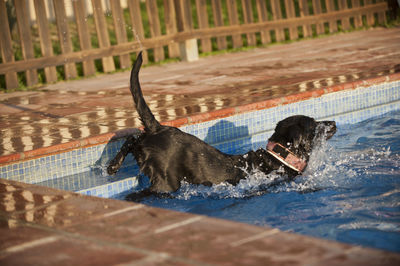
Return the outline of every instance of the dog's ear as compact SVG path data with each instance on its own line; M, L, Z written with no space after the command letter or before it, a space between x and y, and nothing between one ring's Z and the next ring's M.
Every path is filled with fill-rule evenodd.
M305 131L304 128L303 128L298 125L292 125L288 131L288 138L290 145L288 145L296 149L300 148L307 150L311 148L311 146L310 148L311 143L309 139L309 132Z
M291 126L286 130L289 141L294 148L301 148L307 151L312 149L312 145L313 141L312 141L315 135L315 127L316 129L315 123L312 122L314 121L305 121L304 123L300 124L293 125Z
M271 136L269 140L272 141L280 143L285 146L289 147L297 147L300 143L301 133L301 129L299 126L295 125L291 125L287 123L282 123L282 121L278 123L278 124L273 135Z
M309 149L311 146L311 141L315 132L316 123L314 119L304 116L293 116L285 119L279 122L276 127L274 133L269 140L281 143L283 145L298 148L302 146L303 149Z
M294 146L292 147L298 148L300 144L302 144L303 141L304 139L303 133L304 134L303 130L297 125L292 125L286 129L286 135L289 143L291 144L288 146Z

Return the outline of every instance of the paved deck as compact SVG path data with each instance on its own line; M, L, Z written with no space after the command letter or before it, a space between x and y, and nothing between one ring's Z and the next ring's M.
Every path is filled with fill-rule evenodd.
M338 35L283 45L278 45L241 52L203 58L196 62L189 63L181 62L143 68L140 76L145 97L157 118L162 121L168 121L208 111L217 110L292 94L301 91L310 91L328 86L387 75L396 72L400 72L400 28L385 29L379 28ZM140 126L140 122L135 111L130 93L127 88L130 72L104 75L89 79L65 82L45 86L37 91L0 94L0 156L13 154L125 129Z
M0 179L0 265L190 265L400 265L400 254L350 245L284 232L268 227L260 227L185 213L179 213L128 202L84 196L73 193ZM162 122L196 114L288 95L301 91L310 91L337 84L366 79L380 78L400 71L400 28L363 31L259 49L245 52L208 57L193 63L178 63L144 68L141 73L142 87L152 109ZM129 71L85 80L67 82L46 86L37 91L0 94L0 157L84 138L93 138L100 134L138 126L138 120L127 88Z
M185 213L180 213L127 202L80 195L73 193L8 181L0 178L0 265L121 265L364 265L400 265L400 254L355 246L284 232L268 227L260 227Z

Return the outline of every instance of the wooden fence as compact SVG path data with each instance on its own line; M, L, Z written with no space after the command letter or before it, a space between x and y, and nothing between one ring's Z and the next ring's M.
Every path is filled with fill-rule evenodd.
M52 7L56 19L54 23L47 22L46 0L32 0L36 15L36 23L32 24L28 17L28 6L26 0L0 0L0 46L1 50L0 73L0 81L3 88L10 89L22 86L32 86L38 83L50 83L62 79L73 79L79 76L89 76L99 72L111 72L118 68L129 68L138 50L145 50L145 63L149 60L157 62L169 58L196 59L199 50L204 53L231 48L239 48L243 46L253 46L288 40L293 40L323 34L386 23L387 2L377 0L212 0L127 0L128 7L123 9L119 0L109 0L110 11L104 10L102 0L91 0L93 14L88 16L85 10L87 0L75 0L71 2L74 12L72 20L67 18L65 8L66 0L53 0Z

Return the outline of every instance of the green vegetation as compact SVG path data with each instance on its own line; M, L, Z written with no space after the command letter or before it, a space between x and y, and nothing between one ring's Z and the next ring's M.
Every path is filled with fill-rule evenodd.
M243 46L240 48L233 48L233 40L231 36L226 37L227 45L227 49L223 50L219 50L217 44L217 38L211 38L212 46L212 52L204 52L201 46L201 42L198 41L200 56L207 56L216 54L249 50L255 47L267 46L261 42L261 33L255 33L256 41L256 46L248 46L246 34L242 35ZM15 11L12 5L12 1L6 1L8 17L12 35L14 54L16 60L22 60L23 58L16 20ZM271 42L267 45L273 45L279 43L287 43L305 39L303 27L297 27L298 38L294 40L290 38L289 28L284 30L285 38L284 42L277 42L275 31L269 31ZM18 90L34 89L47 82L43 69L38 69L39 84L32 88L26 88L26 77L24 72L18 73L19 86ZM49 25L54 55L61 55L61 48L58 38L57 25L53 21ZM69 30L73 51L80 51L79 38L75 21L72 18L69 23ZM33 24L31 27L31 33L35 57L41 57L40 39L37 25ZM151 38L150 25L145 3L141 2L140 6L145 38ZM123 13L126 32L128 41L132 43L135 39L128 9L124 9ZM113 18L111 12L107 11L105 15L111 45L116 45L117 42L113 24ZM92 48L99 48L93 15L86 18L90 33ZM158 62L154 62L154 52L152 49L148 50L149 61L148 65L163 64L170 62L178 61L180 58L170 58L167 47L164 47L165 60ZM164 14L164 0L157 0L158 12L160 22L161 34L166 35L166 28ZM199 28L196 5L196 0L191 0L192 25L194 29ZM312 25L312 36L307 38L315 38L321 36L331 35L328 22L323 25L324 33L317 35L316 25ZM229 19L226 1L221 1L222 15L222 19L225 26L229 26ZM208 21L210 27L214 27L215 23L214 21L211 0L206 0L207 5ZM241 0L236 0L238 11L238 17L240 25L244 23L243 9ZM252 0L252 21L255 23L259 22L256 3ZM64 80L65 75L64 66L56 66L58 80ZM76 63L78 77L76 79L84 78L83 67L83 63ZM96 73L104 73L103 69L101 59L96 59L95 62ZM267 14L268 20L273 20L272 9L270 1L266 1ZM394 26L400 24L399 15L397 18L389 20L384 26ZM114 56L113 59L116 67L116 71L125 71L120 67L119 56ZM294 3L296 17L300 17L300 11L299 0L295 0ZM5 75L0 75L0 92L5 90ZM286 9L283 0L281 0L280 5L282 12L283 18L286 18ZM310 15L314 14L312 0L308 0L308 10ZM351 28L347 31L357 31L353 17L350 21ZM344 32L341 22L337 20L338 32ZM363 26L361 29L367 28L367 23L366 18L364 15L362 19ZM324 14L327 10L323 0L321 8ZM338 0L334 0L334 9L338 10ZM132 63L136 57L135 53L131 53L131 59ZM347 2L351 7L351 1ZM3 61L0 56L0 63ZM377 22L374 26L378 26Z

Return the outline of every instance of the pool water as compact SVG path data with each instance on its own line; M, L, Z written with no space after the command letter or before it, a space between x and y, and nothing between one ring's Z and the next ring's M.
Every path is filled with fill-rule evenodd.
M400 111L396 111L352 125L339 125L336 135L327 142L320 145L313 153L305 173L289 183L282 183L276 186L268 186L280 177L279 172L266 175L259 173L251 173L246 180L242 180L237 186L226 184L215 185L211 187L197 186L184 183L181 189L174 194L174 198L163 199L152 196L144 199L143 203L152 206L222 218L261 226L266 225L276 227L282 230L354 244L400 252ZM250 146L238 147L237 153L245 152L251 148Z

